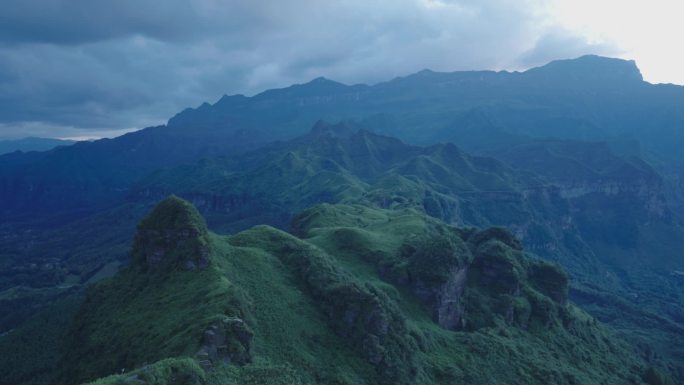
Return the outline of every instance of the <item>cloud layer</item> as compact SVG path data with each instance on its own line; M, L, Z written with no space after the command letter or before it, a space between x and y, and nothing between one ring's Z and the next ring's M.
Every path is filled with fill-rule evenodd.
M444 71L475 69L522 69L541 64L553 59L578 56L585 53L614 54L620 52L612 44L590 42L579 34L554 24L544 0L355 0L322 2L314 0L262 0L258 1L172 0L162 2L147 0L6 0L0 15L0 137L17 137L37 134L55 136L87 136L161 123L182 108L216 100L225 93L252 94L268 88L284 86L322 76L348 83L374 83L427 68Z

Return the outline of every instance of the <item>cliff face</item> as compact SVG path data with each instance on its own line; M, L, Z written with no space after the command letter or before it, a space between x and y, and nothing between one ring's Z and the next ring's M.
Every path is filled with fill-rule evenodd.
M660 226L668 226L673 225L674 216L666 199L663 181L655 175L636 175L632 178L609 176L596 180L576 180L571 182L561 181L556 184L560 196L567 200L569 208L569 219L581 235L582 239L592 245L598 243L618 246L628 249L638 248L643 228L651 225Z
M584 241L591 245L595 242L618 245L624 248L636 247L642 226L653 224L672 224L673 217L672 210L668 202L665 181L651 166L633 154L621 154L613 150L609 142L581 142L566 140L538 140L514 146L500 152L497 157L521 171L535 173L544 184L545 194L563 202L561 211L557 211L549 217L549 228L575 229ZM521 232L522 237L527 241L527 235Z
M522 244L505 229L493 228L485 231L461 234L467 246L461 258L461 265L444 268L448 272L439 279L426 280L417 277L410 284L420 299L421 298L432 308L433 318L440 326L452 330L476 330L483 327L492 326L497 318L526 329L530 322L539 321L547 322L562 313L568 299L568 278L559 268L545 262L529 260L522 255ZM437 267L423 256L418 262ZM421 250L416 252L431 255L433 251ZM541 297L544 305L537 303Z
M649 221L668 220L672 217L666 200L663 181L654 175L648 177L636 177L628 179L621 179L607 178L596 181L577 180L570 182L556 182L560 196L572 202L577 206L582 206L589 203L593 208L598 209L616 207L609 202L621 201L627 205L631 205L639 209L640 213L636 220L643 224Z
M497 156L519 169L533 172L551 186L556 187L560 196L565 199L572 200L590 199L600 197L610 200L618 199L629 200L640 208L649 219L667 219L669 215L666 204L664 181L656 170L636 155L632 154L620 155L607 142L584 142L555 140L534 141L509 148ZM604 201L593 204L598 207ZM600 206L611 207L608 203Z

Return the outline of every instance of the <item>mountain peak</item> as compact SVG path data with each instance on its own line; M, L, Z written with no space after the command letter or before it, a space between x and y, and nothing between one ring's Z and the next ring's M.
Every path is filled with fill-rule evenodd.
M530 69L524 73L527 76L534 76L539 80L548 83L553 83L574 84L580 86L595 85L639 83L643 82L643 77L639 69L634 61L615 58L611 58L594 55L586 55L575 59L555 60L543 66Z
M430 69L426 68L424 69L423 69L414 74L414 75L421 76L429 76L435 74L436 72Z
M342 121L336 124L332 124L323 120L318 120L312 128L310 133L315 136L319 136L326 135L334 137L348 137L358 132L360 127L356 124L352 122L348 121Z
M340 84L325 77L321 76L320 76L316 78L315 78L308 83L313 84L318 84L316 83L322 84L327 83L331 83Z
M174 195L170 195L159 203L157 205L146 218L142 220L139 226L139 230L166 230L193 229L201 233L206 233L207 229L205 221L193 205L189 202Z
M203 218L192 204L175 196L171 195L159 203L139 224L133 248L134 261L148 269L157 269L163 267L181 267L187 270L193 270L197 268L205 268L208 264L208 229Z
M330 92L335 92L346 89L348 87L344 84L321 76L316 78L312 80L307 83L302 84L299 86L312 92L321 92L325 93Z

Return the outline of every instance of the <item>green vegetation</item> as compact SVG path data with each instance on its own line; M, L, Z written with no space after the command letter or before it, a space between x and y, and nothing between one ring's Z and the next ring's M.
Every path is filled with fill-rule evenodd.
M594 57L556 63L521 74L478 72L444 74L426 71L373 86L347 86L323 79L255 96L224 97L218 103L184 111L163 127L150 128L114 139L76 145L48 152L4 155L0 164L0 326L1 384L43 383L74 382L142 367L168 357L189 363L196 359L207 383L376 383L380 381L521 383L668 382L668 376L684 379L684 279L681 252L684 246L681 152L682 88L645 84L633 63ZM195 209L177 198L166 201L141 226L129 257L135 226L156 201L173 192L193 202L215 232L242 234L226 237L210 233ZM421 147L359 129L359 123L317 124L311 132L287 142L320 119L356 119L368 128L426 146ZM579 305L637 348L632 352L569 301ZM460 226L503 226L511 231L454 228L438 221ZM357 313L371 309L369 318L346 323L344 315ZM293 232L299 240L263 224L287 231L294 216ZM162 369L157 377L172 380L173 374ZM118 277L98 283L122 268ZM116 380L141 382L136 376ZM539 262L537 256L563 266Z
M32 385L43 385L53 382L56 371L59 370L59 360L63 352L63 345L69 341L66 337L66 330L83 302L81 296L74 295L66 297L55 302L32 317L19 328L10 331L4 335L0 336L0 372L0 384L13 385L19 384Z
M151 365L146 365L143 367L126 374L114 375L88 383L87 385L138 385L142 384L151 385L201 385L206 383L206 374L194 359L186 358L178 359L176 358L169 358L157 362Z
M387 210L358 205L319 205L298 215L292 225L299 238L268 226L259 226L228 237L207 232L202 219L189 203L173 197L164 200L138 227L131 264L114 277L95 284L87 292L84 302L55 306L55 311L80 307L72 321L56 324L44 343L65 348L45 351L39 381L67 385L91 381L88 385L349 384L440 384L447 383L536 384L651 384L669 380L660 371L640 360L632 350L587 314L567 302L567 276L558 267L526 257L517 239L504 229L479 230L454 228L412 209ZM29 384L27 368L38 367L29 353L21 355L26 365L6 368L6 378ZM37 321L0 338L11 346L44 325ZM163 246L163 268L151 268L148 254ZM189 266L183 262L197 254L197 246L206 251L206 264ZM35 341L26 345L27 351L41 348Z
M191 204L172 195L163 201L146 217L139 224L135 241L133 247L132 263L148 269L175 269L182 268L187 269L202 268L209 264L208 230L205 221Z
M261 227L237 235L231 241L238 246L259 247L275 255L288 267L301 283L300 284L311 296L327 319L328 324L335 333L347 339L367 361L374 365L378 371L377 382L385 384L412 384L417 370L415 359L418 349L416 342L407 329L404 317L390 298L376 287L357 280L339 267L335 260L318 249L280 231L266 227Z
M242 316L240 293L221 273L209 254L205 256L207 264L203 269L189 270L183 261L194 260L198 246L204 247L208 241L208 234L203 220L190 204L174 197L163 200L140 224L133 249L132 264L115 277L96 284L87 291L83 306L72 322L67 336L68 340L62 360L60 377L64 383L78 382L125 370L129 370L167 357L192 356L199 351L203 334L210 325L226 316ZM151 259L147 254L157 255L163 250L161 260ZM175 268L159 269L158 265Z
M96 216L71 222L65 225L58 220L40 224L35 231L33 226L22 224L0 223L0 233L6 234L9 227L18 226L21 236L3 238L3 246L0 252L0 268L4 269L0 275L0 330L6 331L15 328L37 310L50 305L63 296L83 289L86 285L112 275L119 269L115 266L126 264L129 258L129 252L136 225L152 205L131 204L104 211Z
M452 330L474 330L497 323L489 315L523 325L556 310L536 294L566 304L569 278L552 265L520 262L520 244L510 232L501 229L482 232L446 227L424 215L449 223L486 228L493 225L504 226L523 239L526 253L559 263L572 276L573 294L589 288L630 303L629 317L615 317L617 305L610 301L593 302L594 296L577 296L578 304L614 327L638 348L639 355L666 372L677 373L681 356L681 306L675 303L684 290L670 271L664 270L670 264L681 229L668 222L658 187L659 180L653 169L638 159L614 155L606 145L564 141L523 142L495 154L518 170L493 159L468 155L452 144L417 147L345 124L331 125L320 122L308 135L236 157L212 158L183 166L162 169L141 180L130 194L132 203L45 233L53 241L47 245L34 241L31 231L11 243L9 265L25 263L20 273L0 276L0 309L21 308L0 316L5 330L19 324L38 305L64 294L64 289L30 287L45 281L75 290L109 275L125 262L131 233L149 202L173 192L195 203L214 231L233 233L264 224L291 231L346 261L360 256L363 262L343 265L351 275L365 279L380 276L380 287L395 286L410 292L422 302L433 321ZM139 228L145 242L135 242L133 257L144 259L146 270L203 270L216 250L197 211L175 198ZM440 288L467 278L473 282L481 265L490 270L487 264L511 269L505 281L491 284L515 291L494 304L471 289L447 298ZM337 205L328 208L337 215L334 230L307 235L304 228L324 228L328 225L307 226L307 212L331 223L320 203L351 204L356 212L343 214ZM22 261L58 252L60 259L36 267ZM496 252L487 256L475 247L477 237L503 242L486 246ZM660 319L669 327L654 326L653 319ZM463 269L478 259L468 275ZM547 310L533 313L533 304ZM470 310L465 312L466 299L471 301ZM477 311L476 302L481 302L484 310ZM392 209L390 214L376 208ZM40 245L25 249L24 244Z

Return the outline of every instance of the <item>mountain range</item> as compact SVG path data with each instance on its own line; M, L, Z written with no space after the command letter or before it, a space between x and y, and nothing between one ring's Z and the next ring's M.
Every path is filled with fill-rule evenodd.
M3 368L8 384L82 383L126 369L135 373L101 380L97 383L173 383L171 373L183 373L189 383L482 383L678 383L684 379L684 260L679 253L684 244L680 146L684 143L684 87L645 83L634 62L591 56L556 62L520 73L480 71L447 73L426 71L374 85L345 85L323 78L249 97L237 95L179 113L164 126L148 128L113 139L85 142L41 152L16 152L0 156L0 304L0 351L17 353ZM30 337L54 347L36 354L41 345Z
M50 138L26 137L28 138L4 140L0 140L0 155L18 151L26 152L31 151L46 151L59 146L65 146L73 144L75 142L71 140L54 139Z

